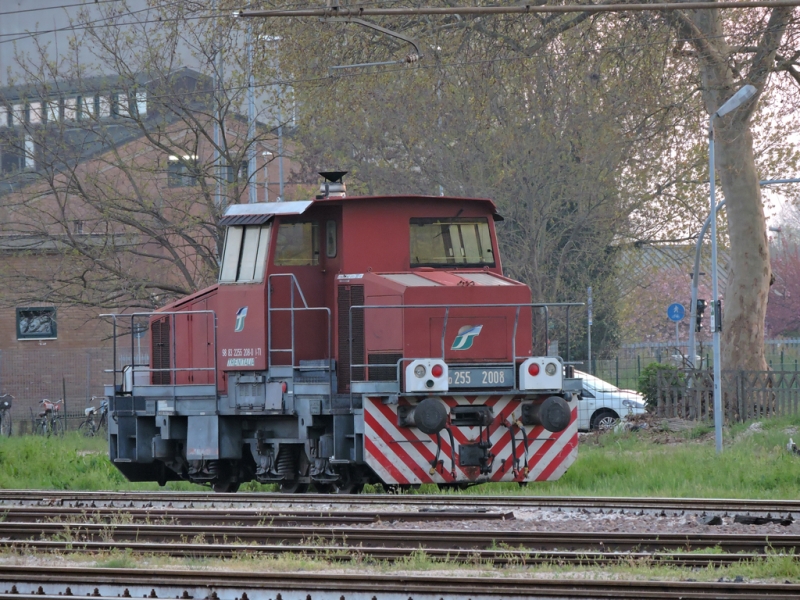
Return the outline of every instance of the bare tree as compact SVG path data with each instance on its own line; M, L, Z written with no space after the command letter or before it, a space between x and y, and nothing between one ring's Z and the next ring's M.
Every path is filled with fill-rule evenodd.
M155 7L143 16L130 13L122 3L107 5L102 22L82 16L72 47L91 48L96 60L89 64L75 53L53 59L49 48L39 46L37 54L16 57L25 76L3 91L3 109L12 112L12 126L0 131L3 147L4 164L0 201L4 221L2 243L16 254L18 261L7 261L3 268L4 281L15 293L12 302L38 301L116 309L128 307L151 308L215 282L222 231L216 224L228 203L240 201L257 174L247 166L251 153L258 154L257 169L264 169L265 149L274 145L275 133L263 123L272 121L268 98L261 94L262 121L254 132L249 132L244 107L247 90L242 35L228 20L194 19L202 7ZM197 69L186 69L178 61L182 53L192 52ZM48 255L32 271L30 257ZM225 54L224 78L219 56Z

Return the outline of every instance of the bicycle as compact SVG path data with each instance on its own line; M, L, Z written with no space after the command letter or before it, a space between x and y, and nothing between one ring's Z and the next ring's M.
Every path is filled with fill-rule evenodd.
M0 395L0 435L8 437L12 435L12 422L11 409L14 398L11 394Z
M47 399L40 400L41 409L35 420L33 430L34 434L40 435L48 437L52 435L64 436L64 425L59 414L61 406L63 405L63 399L56 401L51 401Z
M78 426L78 431L87 437L91 437L107 425L108 404L108 400L103 398L100 403L99 409L92 406L85 409L85 420ZM102 398L92 396L92 402ZM95 417L99 414L99 419L95 422Z

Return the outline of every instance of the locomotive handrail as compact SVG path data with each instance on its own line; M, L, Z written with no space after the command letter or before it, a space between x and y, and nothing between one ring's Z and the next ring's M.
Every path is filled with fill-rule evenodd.
M328 344L325 370L329 373L329 388L332 394L333 372L330 362L332 356L331 311L329 307L310 307L306 300L301 287L294 273L275 273L268 276L268 302L267 306L268 330L267 335L268 339L267 368L271 369L271 356L273 352L291 353L291 367L295 369L295 311L325 311L327 319L327 326ZM272 348L272 311L289 311L291 315L291 348ZM272 307L272 287L269 283L273 277L290 277L290 307ZM294 292L295 286L299 292L303 307L294 307Z
M175 376L169 379L173 382L165 385L175 386L182 385L194 385L192 384L177 384L177 373L184 371L213 371L213 383L217 388L218 379L217 332L217 318L214 310L204 310L176 311L158 311L127 313L115 313L101 314L100 317L111 317L113 326L112 333L112 350L113 370L105 369L104 372L114 374L114 383L115 389L117 384L117 373L122 374L124 383L124 368L117 369L117 317L129 317L131 324L130 328L131 338L131 367L134 373L132 377L134 382L137 367L148 367L141 372L150 373L161 372L175 373ZM175 315L207 314L212 316L213 332L213 347L214 363L213 367L192 367L178 368L176 353L176 327L174 327ZM134 318L139 317L170 317L170 322L174 325L170 327L171 348L170 357L172 366L168 368L152 368L144 364L137 364L134 358Z
M348 337L351 359L353 342L352 332L353 326L353 309L403 309L410 308L415 309L420 308L435 309L440 308L445 310L441 345L442 351L441 360L445 360L445 341L447 322L450 308L516 308L515 315L515 322L512 337L512 363L499 362L500 365L510 364L514 366L518 358L528 358L516 355L516 341L520 311L522 307L538 308L543 309L545 320L545 332L548 332L549 307L560 308L566 308L568 321L569 307L584 306L584 303L515 303L511 304L489 303L471 304L412 304L390 305L352 305L349 310ZM350 408L353 409L353 368L364 368L366 376L368 367L385 366L393 366L388 364L355 364L351 361L349 367L350 395ZM400 381L400 368L403 361L412 359L401 358L396 364L398 381ZM569 351L569 328L567 324L566 334L567 338L567 348ZM547 345L547 333L544 338ZM365 349L365 359L367 354Z

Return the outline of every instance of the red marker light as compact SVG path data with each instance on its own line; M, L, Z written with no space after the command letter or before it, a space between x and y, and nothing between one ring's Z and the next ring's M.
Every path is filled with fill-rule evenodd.
M528 368L528 371L531 376L536 376L540 373L540 368L538 364L536 363L531 363Z
M436 364L431 368L431 372L432 376L437 378L442 376L443 373L443 369L441 365L437 364Z

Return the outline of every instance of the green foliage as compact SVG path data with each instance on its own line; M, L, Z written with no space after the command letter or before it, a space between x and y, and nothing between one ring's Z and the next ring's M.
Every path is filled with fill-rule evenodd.
M579 447L577 460L559 481L532 484L521 490L516 484L489 484L474 486L462 491L441 491L446 494L629 496L766 498L795 498L800 487L800 459L784 449L790 433L800 427L800 416L763 421L761 431L754 431L741 424L725 431L724 452L717 456L710 430L705 425L681 434L644 433L607 434L594 438L584 438ZM105 440L69 434L63 438L20 437L0 438L0 488L78 490L158 490L157 483L128 483L107 459ZM203 491L209 489L183 482L169 483L166 489ZM241 489L251 491L274 491L274 487L246 483ZM436 487L427 485L419 493L436 493ZM379 486L369 486L366 491L378 492Z
M160 489L157 484L130 483L109 461L107 451L107 441L101 437L87 438L76 432L72 432L62 437L18 436L0 439L0 489L106 490ZM165 489L203 490L200 486L179 482L170 482Z
M677 382L683 382L684 377L678 368L672 365L653 362L642 369L638 383L638 390L644 397L648 408L654 409L656 407L658 395L658 378L660 372L665 380Z

